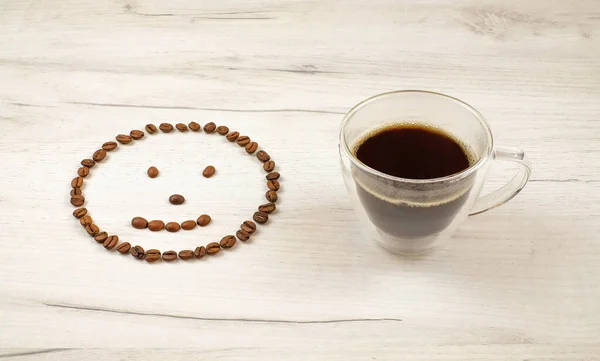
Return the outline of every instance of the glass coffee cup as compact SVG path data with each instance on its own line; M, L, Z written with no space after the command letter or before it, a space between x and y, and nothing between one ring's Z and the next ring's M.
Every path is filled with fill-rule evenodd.
M388 250L402 254L419 254L429 252L450 238L462 222L470 215L478 214L503 204L515 196L526 185L532 170L523 151L513 148L494 146L490 128L483 116L471 106L455 98L435 92L407 90L386 93L374 96L358 104L347 113L341 124L339 144L340 161L345 184L352 202L363 224L367 235ZM457 173L437 178L419 179L402 178L384 173L368 166L357 158L357 149L369 136L382 129L403 124L434 129L449 135L463 145L471 160L467 168ZM480 196L490 166L494 160L515 162L520 165L518 173L509 182L499 189L484 196Z

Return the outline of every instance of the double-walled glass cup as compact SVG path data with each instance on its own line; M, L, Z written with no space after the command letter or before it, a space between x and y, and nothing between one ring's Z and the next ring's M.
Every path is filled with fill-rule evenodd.
M344 180L351 199L369 237L390 251L403 254L417 254L429 252L452 236L459 225L470 215L478 214L505 203L516 195L527 184L531 169L523 151L513 148L494 146L490 128L483 116L471 106L455 98L434 92L408 90L385 93L370 98L353 107L343 119L340 132L339 151ZM472 158L470 166L461 172L444 177L428 179L408 179L391 176L369 167L356 158L356 149L363 140L375 131L396 124L418 125L443 131L458 140ZM514 162L520 165L518 172L511 181L496 191L480 197L487 173L493 160Z

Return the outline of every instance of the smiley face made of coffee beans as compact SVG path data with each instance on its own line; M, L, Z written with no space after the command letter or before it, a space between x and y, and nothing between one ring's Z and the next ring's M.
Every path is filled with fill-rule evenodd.
M127 144L141 140L146 134L141 130L132 130L129 135L120 134L115 137L116 141L110 141L103 144L101 148L94 152L91 158L82 160L81 165L77 172L78 176L71 181L71 196L70 203L77 208L73 213L90 236L107 250L116 250L121 254L129 254L139 260L143 259L149 262L163 261L170 262L180 259L184 260L201 259L207 255L215 255L223 249L227 250L235 246L237 240L247 241L256 230L257 224L264 224L268 222L270 214L276 209L277 193L280 187L278 172L274 172L275 163L264 150L258 150L258 144L254 142L247 136L241 135L236 131L231 131L225 126L217 126L212 121L203 126L195 122L187 124L179 123L174 126L168 123L161 123L158 128L152 124L145 125L145 131L150 134L161 133L169 133L175 130L182 132L203 132L209 134L216 133L225 137L230 142L235 142L241 147L245 147L246 152L250 155L255 155L258 160L263 163L263 169L267 172L266 179L267 191L265 195L268 203L259 206L251 220L243 221L235 235L226 235L218 242L212 242L206 245L200 245L194 249L186 249L178 251L172 250L162 252L157 249L144 250L143 246L137 245L133 246L128 242L123 242L118 236L102 230L93 221L84 205L85 199L82 193L84 178L88 176L96 164L105 160L108 152L114 151L118 147L118 143ZM148 221L141 217L134 217L131 223L134 228L155 231L166 230L172 232L195 229L196 225L202 227L207 226L211 221L210 216L203 214L196 220L188 220L181 223L170 222L165 225L163 221L157 220ZM183 196L176 194L169 198L170 203L175 205L182 204L185 200ZM203 175L208 178L215 174L215 167L209 166L204 170ZM158 176L158 170L154 167L150 167L147 174L152 178Z

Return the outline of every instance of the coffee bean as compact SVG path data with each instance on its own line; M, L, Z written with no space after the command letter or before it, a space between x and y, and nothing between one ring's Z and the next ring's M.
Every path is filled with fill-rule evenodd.
M100 232L93 238L99 243L104 243L108 237L108 233L106 232Z
M153 134L157 132L157 127L153 124L148 124L145 126L145 130L150 134Z
M237 139L237 144L240 146L244 146L244 147L248 144L249 144L251 140L250 139L248 136L239 136Z
M139 130L132 130L130 133L131 138L135 140L139 140L143 138L145 134L144 133L143 131Z
M241 226L240 228L244 231L250 234L250 235L254 233L255 232L257 227L255 223L251 221L245 221Z
M203 246L198 246L200 247L196 247L194 251L194 256L198 259L199 259L203 258L206 254L207 252L205 247Z
M270 160L270 157L268 153L263 150L261 150L257 152L256 155L259 160L264 163Z
M211 218L209 215L205 214L202 215L197 218L197 223L200 227L204 227L206 226L211 222Z
M274 170L275 166L275 162L271 160L268 161L267 161L263 164L263 168L266 172L270 172Z
M154 178L158 176L159 172L159 171L156 167L152 166L150 167L149 167L147 171L147 175L151 178Z
M197 132L201 130L202 129L200 125L196 122L190 122L188 125L189 129L194 132Z
M273 203L268 203L266 204L260 205L258 208L259 211L262 212L269 214L276 210L276 205Z
M266 179L270 181L271 180L278 180L280 178L280 174L277 172L272 172L266 175Z
M103 243L104 248L111 250L118 244L119 237L115 235L111 236L109 236Z
M260 212L255 212L253 216L254 221L255 221L260 224L265 224L268 220L268 214L263 212L258 211Z
M144 259L148 262L153 262L157 261L161 259L161 253L159 250L155 249L151 249L147 251L146 251L144 255Z
M102 145L102 149L106 150L107 151L111 151L117 148L117 143L113 141L108 141L110 142L106 142Z
M181 228L184 230L191 230L195 228L197 224L196 221L192 220L188 220L181 223Z
M78 208L73 211L73 216L76 218L81 218L87 215L87 209L83 207L82 208Z
M78 207L82 206L85 202L85 198L81 195L76 195L72 197L71 198L70 203L75 206Z
M168 222L165 227L165 229L169 232L177 232L180 230L181 226L176 222Z
M189 260L193 258L194 256L194 252L191 250L181 250L178 254L179 258L183 260Z
M163 221L159 220L155 220L148 222L148 229L153 232L160 231L163 229L164 229L165 225Z
M100 149L93 153L92 159L96 162L99 162L105 159L107 154L106 150L102 149Z
M278 191L280 188L280 184L278 180L271 180L267 182L267 185L270 190Z
M221 248L219 243L215 242L211 242L213 243L209 243L206 247L206 251L208 255L215 255L220 252Z
M181 132L187 132L188 130L188 126L186 124L182 123L177 123L175 127Z
M82 195L82 191L81 188L72 188L71 192L70 193L71 197L75 196L76 195Z
M148 227L148 222L145 218L139 217L134 217L131 222L131 224L134 228L139 229L144 229Z
M125 242L118 245L117 250L119 253L124 254L129 253L131 246L129 242Z
M141 259L144 258L145 252L143 248L141 246L137 245L136 246L131 248L130 250L130 254L135 258L137 259Z
M89 224L84 227L89 235L93 236L97 235L100 231L98 226L94 224Z
M247 232L243 230L238 230L236 233L237 238L241 240L242 241L246 241L250 238L250 234Z
M216 132L221 135L227 135L229 131L229 128L226 126L219 126L216 128Z
M185 202L185 198L181 195L177 194L174 194L169 197L169 202L174 205L180 205L184 203Z
M226 135L226 139L231 142L232 142L238 139L239 135L239 132L235 131L231 132Z
M168 250L170 251L165 251L162 255L162 259L167 262L171 262L177 260L177 252L176 252L172 250Z
M159 126L159 128L162 132L167 133L169 133L173 131L173 125L172 125L169 123L161 123Z
M131 143L133 139L131 136L123 134L118 134L115 139L120 143L123 144L127 144Z
M80 220L80 224L85 227L85 226L93 223L92 217L88 215L82 217L78 220Z
M235 245L236 241L236 237L232 235L227 235L221 239L220 244L221 248L226 249L232 248Z
M84 159L81 161L81 165L85 167L92 168L94 167L96 162L92 159Z
M213 133L216 129L216 124L212 122L210 122L206 124L203 129L204 129L205 132L211 134L209 133Z
M246 152L249 154L253 154L258 148L258 144L255 142L249 142L245 147Z
M270 191L267 191L265 196L268 201L272 203L273 203L277 202L278 198L277 192L272 190L268 190Z
M209 178L213 176L215 174L216 170L214 166L210 165L204 169L203 173L202 173L204 177Z
M76 177L72 180L71 184L72 188L81 188L83 185L83 178L81 177Z
M82 177L87 177L89 175L90 171L88 167L80 167L77 172L78 176L84 178Z

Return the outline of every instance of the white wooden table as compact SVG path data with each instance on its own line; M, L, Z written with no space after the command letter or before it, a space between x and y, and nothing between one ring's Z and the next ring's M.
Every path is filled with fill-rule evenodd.
M597 1L416 1L281 1L5 0L0 2L0 360L187 360L192 359L291 360L600 360L600 8ZM250 242L203 261L151 264L109 252L92 240L73 217L68 192L80 160L90 156L103 142L149 123L194 121L223 123L253 138L273 156L283 177L278 210ZM347 199L336 156L338 126L346 110L366 97L396 89L426 89L451 94L475 106L490 120L497 143L526 149L534 168L533 179L518 197L498 209L469 219L445 247L421 260L408 260L390 254L358 237L359 225ZM84 189L88 208L99 225L131 243L162 250L187 248L217 240L238 227L264 199L264 174L258 162L218 136L188 133L148 137L134 146L122 147L95 169ZM133 230L129 224L133 216L179 221L208 212L215 221L207 228L173 234ZM186 195L187 203L177 207L166 202L172 192ZM203 167L214 163L218 174L209 180L200 176ZM490 186L498 186L508 173L499 170L491 175ZM153 164L162 171L153 181L144 173Z

